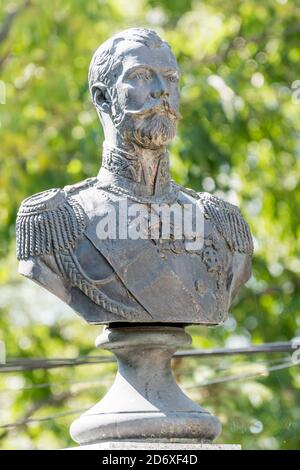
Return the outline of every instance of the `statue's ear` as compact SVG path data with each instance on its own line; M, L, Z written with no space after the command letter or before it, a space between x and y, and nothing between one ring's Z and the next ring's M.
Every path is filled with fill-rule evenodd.
M107 86L100 82L98 82L92 85L92 99L95 106L102 112L109 113L111 109L111 99L109 94L107 90Z

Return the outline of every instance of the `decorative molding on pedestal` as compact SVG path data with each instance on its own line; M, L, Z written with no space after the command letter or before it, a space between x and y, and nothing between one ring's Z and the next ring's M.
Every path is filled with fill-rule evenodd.
M197 443L193 444L187 443L173 443L151 442L123 441L111 441L95 444L87 445L66 449L64 450L133 450L131 451L140 450L171 450L175 451L180 450L197 450L195 451L210 450L215 451L222 450L242 450L240 445L236 444L223 444Z
M108 392L102 400L72 423L70 431L73 439L82 446L91 444L112 445L116 441L122 446L122 441L137 441L147 445L154 442L183 445L205 443L211 442L220 434L221 426L219 420L203 408L189 399L175 382L171 369L171 359L173 354L178 348L191 343L191 338L182 327L164 326L107 327L101 336L97 338L96 343L97 347L112 351L118 359L118 372L114 383Z

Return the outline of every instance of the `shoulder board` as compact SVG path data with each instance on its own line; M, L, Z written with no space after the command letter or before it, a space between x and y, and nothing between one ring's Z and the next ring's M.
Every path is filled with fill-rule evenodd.
M194 199L199 199L199 193L198 193L192 189L191 188L187 188L178 184L173 180L171 180L172 186L176 189L180 191L189 195L190 196L196 198Z
M71 185L68 185L64 187L64 191L68 194L73 194L85 189L86 189L95 185L95 183L99 182L100 181L96 178L98 177L92 177Z
M231 249L231 250L252 255L253 251L253 242L249 226L243 217L238 207L217 197L205 192L201 193L197 193L198 199L204 207L204 214L213 221L216 227L225 239Z
M64 190L55 188L34 195L24 200L21 205L17 216L16 227L17 249L17 258L20 260L27 259L31 256L35 256L45 254L50 254L56 251L69 248L74 245L76 239L82 236L85 229L86 224L84 211L78 202L73 198L68 196Z

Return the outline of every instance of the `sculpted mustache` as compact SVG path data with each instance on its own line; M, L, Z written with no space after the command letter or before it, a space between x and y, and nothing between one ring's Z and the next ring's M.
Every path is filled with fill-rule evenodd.
M131 115L135 117L146 117L151 116L157 113L163 113L169 116L171 119L178 120L182 119L182 116L177 110L173 109L167 101L163 101L163 102L151 107L150 108L146 107L144 109L137 111L125 111L124 115Z

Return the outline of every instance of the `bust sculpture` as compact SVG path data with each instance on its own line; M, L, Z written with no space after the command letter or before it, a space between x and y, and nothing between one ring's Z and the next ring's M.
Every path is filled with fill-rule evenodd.
M43 286L68 304L89 323L127 326L141 324L182 326L192 324L219 325L225 321L232 301L241 286L248 280L251 271L252 239L248 226L237 207L207 193L198 193L175 184L170 178L167 146L175 136L177 123L180 118L179 107L179 68L169 45L152 30L133 28L117 34L100 46L94 54L89 71L89 86L93 102L104 130L105 140L103 145L102 166L97 176L63 188L50 189L25 199L20 208L17 220L17 248L20 273ZM174 225L168 237L163 236L159 227L154 238L151 223L146 226L147 236L133 239L127 235L136 221L128 216L132 205L147 214L152 206L170 206L175 204L181 207L189 205L199 210L203 217L200 234L185 233L179 238L174 236ZM108 236L99 236L99 227L112 215L119 229L122 215L115 209L125 202L128 210L124 235L107 232ZM191 249L190 241L198 236L202 240L197 249Z
M61 189L51 189L30 197L22 203L17 220L17 243L20 273L42 285L66 302L90 323L137 322L159 322L193 324L220 324L226 319L227 311L236 292L249 279L252 249L252 242L249 229L238 208L207 193L198 193L179 186L170 180L169 157L166 147L175 136L177 122L179 118L179 69L175 58L168 44L160 39L154 31L136 28L119 33L99 47L95 53L90 66L89 83L92 99L104 129L105 137L101 168L98 176ZM189 204L201 206L204 216L204 239L202 249L188 251L185 240L154 240L150 238L141 240L103 240L97 236L97 225L110 209L125 198L129 204L139 204L144 207L153 204Z

